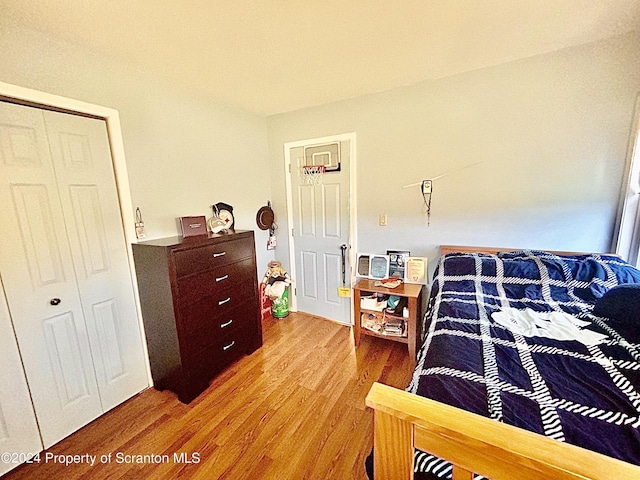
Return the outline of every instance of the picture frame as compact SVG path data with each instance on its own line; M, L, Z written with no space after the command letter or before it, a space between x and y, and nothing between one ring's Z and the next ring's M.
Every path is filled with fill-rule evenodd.
M389 278L396 277L405 281L406 262L410 255L410 251L390 250L386 252L390 259L389 274Z
M208 235L207 222L205 216L186 216L184 217L179 217L179 223L182 237L187 237L203 235Z
M371 255L370 259L369 278L376 280L382 280L388 278L389 274L389 255Z
M356 276L362 278L367 278L377 280L387 279L389 275L389 255L378 254L360 253L357 254L356 267Z
M356 277L367 278L369 277L370 259L370 254L357 254L356 267Z
M405 273L405 283L426 284L427 276L427 257L413 257L409 256L407 259Z

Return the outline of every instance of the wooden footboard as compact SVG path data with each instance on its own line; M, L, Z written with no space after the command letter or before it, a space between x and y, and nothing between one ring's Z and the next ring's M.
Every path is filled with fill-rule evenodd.
M636 479L640 479L640 467L508 425L388 386L375 382L366 399L366 405L374 409L374 472L376 480L412 479L414 447L447 460L454 465L454 480L471 480L474 472L492 479L525 479L529 480L544 479Z

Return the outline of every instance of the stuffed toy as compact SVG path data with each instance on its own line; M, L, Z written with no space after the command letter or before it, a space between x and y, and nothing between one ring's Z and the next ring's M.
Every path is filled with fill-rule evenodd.
M268 268L262 281L265 286L264 293L273 300L281 297L283 294L287 286L291 284L290 278L287 272L282 267L280 262L275 260L268 263Z

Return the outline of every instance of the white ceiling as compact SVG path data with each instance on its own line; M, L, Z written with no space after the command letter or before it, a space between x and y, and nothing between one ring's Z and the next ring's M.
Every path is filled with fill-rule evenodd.
M0 13L25 26L73 43L179 85L196 93L264 115L271 115L435 79L594 41L640 28L640 0L215 0L0 0Z

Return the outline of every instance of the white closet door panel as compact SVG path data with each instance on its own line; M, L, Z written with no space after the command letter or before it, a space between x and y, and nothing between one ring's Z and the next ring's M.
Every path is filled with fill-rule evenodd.
M0 452L37 453L43 449L24 373L4 296L0 295L0 365L2 365L2 380L0 384ZM18 465L15 463L0 462L0 476ZM24 457L16 460L23 461Z
M102 405L105 410L110 409L148 386L141 332L139 326L127 256L127 246L124 235L105 121L53 112L44 112L51 152L71 246L78 285L88 331Z
M90 381L83 367L82 347L78 338L77 326L81 319L76 318L73 311L64 311L63 313L44 319L43 325L46 349L49 355L59 401L63 408L69 408L91 395Z
M42 115L37 109L0 102L0 206L0 224L4 233L0 236L0 270L11 315L45 448L49 447L102 413L90 348L62 211Z
M60 231L55 224L53 209L57 206L51 204L51 192L48 185L44 184L13 184L9 186L16 221L19 228L21 244L25 251L25 259L33 288L43 288L50 284L53 294L66 280L62 260L63 253L58 236Z

